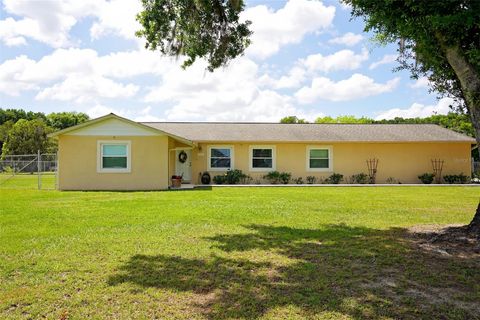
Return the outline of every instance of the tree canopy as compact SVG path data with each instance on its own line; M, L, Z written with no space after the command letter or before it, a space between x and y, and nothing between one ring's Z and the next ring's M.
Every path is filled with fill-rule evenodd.
M377 39L384 43L393 42L398 42L400 69L410 70L413 78L424 76L428 77L433 90L441 95L453 97L470 116L476 132L477 141L480 146L480 0L414 1L342 0L352 6L352 16L362 18L366 24L365 30L374 32Z
M419 1L362 0L342 0L352 6L352 17L362 17L366 24L365 30L374 32L379 40L386 42L399 42L399 56L400 68L411 70L412 77L416 78L421 75L427 76L432 85L432 89L441 94L453 97L460 103L460 107L465 109L469 115L474 128L479 154L480 152L480 0ZM470 225L470 229L480 234L480 202L476 214Z
M188 59L182 63L184 67L190 66L199 58L206 58L209 64L208 70L212 71L238 56L243 54L250 42L251 31L249 29L250 21L241 22L239 15L244 8L244 0L142 0L143 10L136 17L142 26L141 30L137 31L136 35L146 39L146 48L153 50L158 50L163 54L173 56L183 55Z
M39 150L43 152L54 152L56 149L56 143L47 137L48 133L82 123L89 120L89 116L85 113L71 112L65 112L51 113L47 115L41 112L26 111L22 109L0 109L0 154L4 155L11 154L30 154L35 153Z
M9 130L2 148L2 156L13 154L34 154L38 151L45 153L54 151L54 143L46 136L54 130L46 124L42 119L36 119L32 120L20 119Z

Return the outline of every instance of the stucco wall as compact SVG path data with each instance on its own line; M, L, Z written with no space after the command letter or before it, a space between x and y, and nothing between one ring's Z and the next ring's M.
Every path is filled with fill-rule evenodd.
M442 175L463 173L469 176L471 170L470 143L338 143L334 144L322 143L293 144L289 143L261 143L261 145L274 145L276 149L276 170L290 172L294 178L299 177L313 176L324 179L334 172L342 174L346 177L363 172L368 174L366 160L372 158L379 159L377 178L377 183L385 183L388 178L392 177L404 183L420 183L417 176L423 173L432 171L431 159L441 159L445 161ZM332 172L311 172L306 169L306 148L310 145L332 146L333 166ZM254 178L253 182L257 181L266 182L261 178L266 172L249 172L249 146L257 144L243 143L221 143L221 145L230 145L234 147L234 169L240 169ZM198 177L200 172L207 171L208 151L208 146L214 144L201 143L198 148L193 149L192 160L192 177L194 183L199 183ZM216 171L209 171L212 176L223 173Z
M105 136L88 136L60 135L59 140L59 148L58 152L59 168L58 186L60 190L153 190L166 189L169 183L168 170L168 152L169 136L123 136L119 137ZM118 140L131 142L131 173L97 173L97 140Z

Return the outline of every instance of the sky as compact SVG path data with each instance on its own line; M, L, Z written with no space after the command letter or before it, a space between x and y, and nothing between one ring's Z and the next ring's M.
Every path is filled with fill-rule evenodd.
M0 0L0 108L20 108L48 113L66 111L84 112L94 118L112 112L136 121L249 121L278 122L282 117L294 115L312 122L316 117L346 115L365 116L377 119L424 116L447 113L452 102L449 98L437 100L436 95L428 92L428 81L423 78L412 81L407 71L395 72L397 51L396 44L381 46L372 40L374 35L363 32L364 26L362 19L351 20L350 8L335 0L314 1L310 0L268 1L246 0L246 8L241 18L252 22L252 43L243 56L212 73L206 71L206 63L200 60L186 70L180 68L182 59L161 56L159 52L144 49L144 40L135 37L134 32L140 28L134 16L142 9L140 0Z

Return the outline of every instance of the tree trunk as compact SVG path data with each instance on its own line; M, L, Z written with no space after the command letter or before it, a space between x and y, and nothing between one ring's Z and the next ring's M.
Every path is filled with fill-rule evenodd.
M465 57L462 53L461 48L458 46L447 44L444 38L441 34L437 33L436 36L442 48L445 52L446 58L454 71L460 82L462 91L465 98L465 102L469 112L473 126L475 130L477 146L477 150L480 155L480 73L475 68ZM475 232L480 236L480 202L475 214L469 226L469 229Z
M473 219L470 223L468 227L469 231L473 232L479 235L480 235L480 201L477 207L476 213Z

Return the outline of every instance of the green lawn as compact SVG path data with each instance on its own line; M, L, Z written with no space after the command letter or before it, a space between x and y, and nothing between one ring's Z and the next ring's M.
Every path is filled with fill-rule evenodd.
M284 188L217 188L201 191L157 192L65 192L4 188L0 189L0 318L21 318L82 319L88 318L143 319L161 318L202 319L252 318L273 319L357 319L361 318L390 319L478 319L480 314L480 262L476 259L445 255L420 250L406 236L405 228L415 225L465 223L470 220L479 198L480 189L472 187Z
M0 173L0 190L7 189L38 189L38 177L35 172L35 174L23 173L12 176L12 174ZM46 172L41 174L41 189L53 190L55 189L55 173L51 172Z

